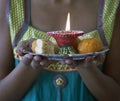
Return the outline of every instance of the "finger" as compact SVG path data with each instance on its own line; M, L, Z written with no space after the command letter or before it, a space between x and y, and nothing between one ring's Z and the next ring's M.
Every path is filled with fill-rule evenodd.
M15 51L19 54L17 55L23 56L26 54L23 52L23 48L20 48Z
M90 56L87 56L83 62L83 66L84 68L89 67L91 67L96 66L96 63L94 63L94 57Z
M49 64L47 60L42 60L39 64L43 67L47 67L50 63Z
M89 63L93 61L95 59L91 56L87 56L85 59L85 61Z
M40 63L41 59L39 56L34 56L33 61L32 59L31 65L33 69L39 69L37 68L42 69L39 63Z
M71 58L65 60L65 64L69 65L67 66L71 68L76 68L78 64L77 61L76 61Z
M66 64L68 64L68 65L73 63L73 59L67 55L65 55L62 62Z
M95 57L95 58L91 56L87 56L89 57L86 57L85 62L86 67L88 65L92 65L97 66L101 64L100 57L98 60L98 57Z
M25 40L24 42L20 42L17 47L16 52L21 56L25 55L23 51L24 49L25 51L26 44Z
M70 59L65 59L65 63L69 65L74 64L74 61L73 60L69 58Z
M41 57L41 61L38 63L43 67L44 67L48 66L51 62L50 59L49 61L47 57Z
M94 59L92 63L96 65L97 66L102 65L104 61L105 57L105 55L101 54L99 55L97 55Z
M24 52L24 50L28 51L32 51L31 48L31 43L34 42L32 41L36 39L28 39L30 40L25 40L20 42L17 47L16 52L21 56L25 55Z
M62 65L65 65L66 64L66 60L71 58L66 54L67 55L64 55L63 59L59 61Z
M97 56L96 55L95 60L96 60L102 63L103 63L105 59L105 55L103 54L101 54Z
M30 65L33 58L33 56L29 54L26 54L26 55L22 57L21 63L23 63L25 65Z

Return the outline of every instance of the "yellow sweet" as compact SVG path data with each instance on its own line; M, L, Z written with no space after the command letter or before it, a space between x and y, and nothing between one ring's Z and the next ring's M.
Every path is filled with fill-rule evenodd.
M37 39L33 41L32 44L32 48L31 46L32 52L39 54L55 54L55 46L51 41L43 39Z
M96 38L91 38L87 39L83 39L83 40L79 42L78 47L79 48L77 48L79 53L81 54L84 53L82 54L87 53L99 51L102 49L102 43L100 39Z

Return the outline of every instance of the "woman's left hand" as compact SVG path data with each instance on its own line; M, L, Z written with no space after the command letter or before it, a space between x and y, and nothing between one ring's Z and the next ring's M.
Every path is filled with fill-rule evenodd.
M74 60L71 58L69 56L64 58L64 60L60 61L62 64L66 64L71 68L78 68L76 69L81 68L89 67L89 68L93 66L97 66L103 64L105 57L104 55L99 55L95 57L95 58L91 56L87 56L85 59L81 60Z

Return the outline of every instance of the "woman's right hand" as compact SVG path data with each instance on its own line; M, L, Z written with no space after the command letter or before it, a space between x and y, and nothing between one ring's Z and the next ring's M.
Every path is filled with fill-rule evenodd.
M48 59L47 58L38 56L34 56L29 54L25 54L24 51L24 50L29 51L33 51L31 49L31 45L32 43L35 39L32 38L27 40L22 41L18 44L16 52L19 53L17 54L23 58L20 60L20 64L22 64L29 67L34 68L34 69L40 67L41 68L47 66L48 61L47 63Z
M20 63L24 64L24 65L32 68L35 69L39 68L42 69L45 67L46 67L50 64L54 62L49 60L48 59L47 57L39 56L34 56L29 54L25 54L22 58L20 62Z
M32 42L36 39L32 38L27 40L22 41L18 44L17 48L16 52L17 50L18 55L22 56L26 54L23 52L24 50L29 51L31 52L32 50L31 51L31 46Z
M36 39L32 38L31 39L25 40L20 42L17 47L17 52L20 57L21 55L20 63L21 63L27 66L34 68L39 68L37 67L43 68L48 66L53 63L56 63L58 61L49 60L47 57L43 56L38 56L27 54L24 53L24 50L32 52L31 48L32 42Z

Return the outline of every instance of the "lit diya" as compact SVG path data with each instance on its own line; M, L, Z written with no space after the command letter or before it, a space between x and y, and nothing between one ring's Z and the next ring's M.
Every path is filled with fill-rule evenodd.
M47 32L48 35L54 37L60 47L63 46L69 45L73 46L75 41L77 37L82 35L85 33L82 31L74 30L70 30L70 13L68 13L66 24L66 26L65 31L55 31Z

